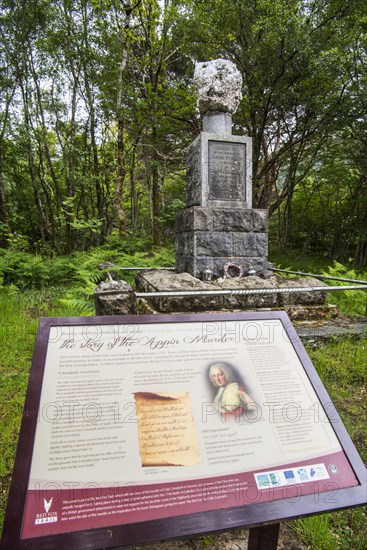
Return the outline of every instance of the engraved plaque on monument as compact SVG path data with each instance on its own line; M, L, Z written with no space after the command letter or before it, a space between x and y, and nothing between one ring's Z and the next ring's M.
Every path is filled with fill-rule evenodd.
M187 207L196 206L231 209L236 208L252 208L252 147L251 138L243 136L221 136L214 134L203 132L190 144L188 152L186 201Z
M233 143L225 141L217 141L209 140L208 147L208 166L209 200L236 201L246 201L246 144L242 143Z

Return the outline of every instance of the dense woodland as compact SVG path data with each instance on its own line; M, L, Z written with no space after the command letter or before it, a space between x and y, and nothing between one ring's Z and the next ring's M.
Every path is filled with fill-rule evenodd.
M243 75L243 99L234 119L234 133L253 137L254 207L268 208L271 216L271 239L281 248L292 247L306 253L327 254L341 260L352 258L361 266L367 265L367 23L366 0L8 0L1 0L0 39L0 245L45 254L65 254L103 243L113 231L123 240L133 235L150 235L155 245L172 240L175 212L185 205L185 157L188 144L200 131L200 117L196 107L192 79L195 62L222 57L232 60Z

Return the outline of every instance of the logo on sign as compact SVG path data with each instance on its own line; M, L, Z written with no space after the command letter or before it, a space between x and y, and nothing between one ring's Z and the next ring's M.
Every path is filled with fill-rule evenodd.
M46 513L48 513L51 507L53 499L53 496L48 502L45 498L44 501L44 508Z
M47 501L44 497L43 502L45 513L36 514L35 525L39 525L44 524L57 522L58 520L57 516L57 512L50 512L53 500L53 496Z

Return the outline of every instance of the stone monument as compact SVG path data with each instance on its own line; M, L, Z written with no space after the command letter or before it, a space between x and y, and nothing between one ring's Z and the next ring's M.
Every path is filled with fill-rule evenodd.
M284 309L294 318L325 315L327 311L325 304L327 295L322 282L312 278L286 279L268 270L268 211L252 208L252 140L248 137L232 135L232 117L241 99L242 78L234 64L221 58L213 61L197 64L194 76L200 112L203 116L203 131L191 144L188 151L186 207L176 218L176 271L162 269L140 270L136 276L136 284L139 292L138 311L146 313L165 312L179 312L263 309ZM111 281L101 284L96 293L96 310L100 314L125 314L127 309L134 313L135 304L132 288L122 282ZM306 291L311 287L315 288L316 292Z
M187 179L186 208L178 216L176 222L176 273L186 272L197 278L202 278L203 272L207 269L211 270L216 278L224 275L231 276L231 269L233 275L254 273L265 276L267 271L267 233L268 219L267 210L252 209L252 138L232 135L232 115L236 110L241 99L242 76L233 63L223 58L208 62L197 63L194 75L199 110L203 117L203 131L189 146L187 162Z

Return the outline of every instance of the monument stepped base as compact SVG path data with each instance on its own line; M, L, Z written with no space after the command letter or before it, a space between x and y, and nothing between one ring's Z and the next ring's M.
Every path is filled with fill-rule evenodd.
M268 210L234 208L233 210L208 207L193 206L184 210L177 215L175 228L176 268L176 273L189 273L197 278L201 278L203 271L209 267L213 272L215 277L220 277L223 273L224 264L231 262L241 266L245 273L254 268L258 275L266 276L268 265Z
M336 315L336 309L327 305L327 290L293 292L289 294L282 291L276 293L247 295L243 294L205 295L204 291L233 290L274 289L290 289L328 286L314 278L297 278L287 279L276 274L271 275L265 279L256 276L252 276L235 279L221 279L211 282L204 282L187 273L179 273L163 270L152 270L137 273L136 281L138 292L189 291L200 291L204 294L189 296L148 297L143 299L140 307L147 313L173 313L196 312L265 310L285 310L292 319L322 317Z

